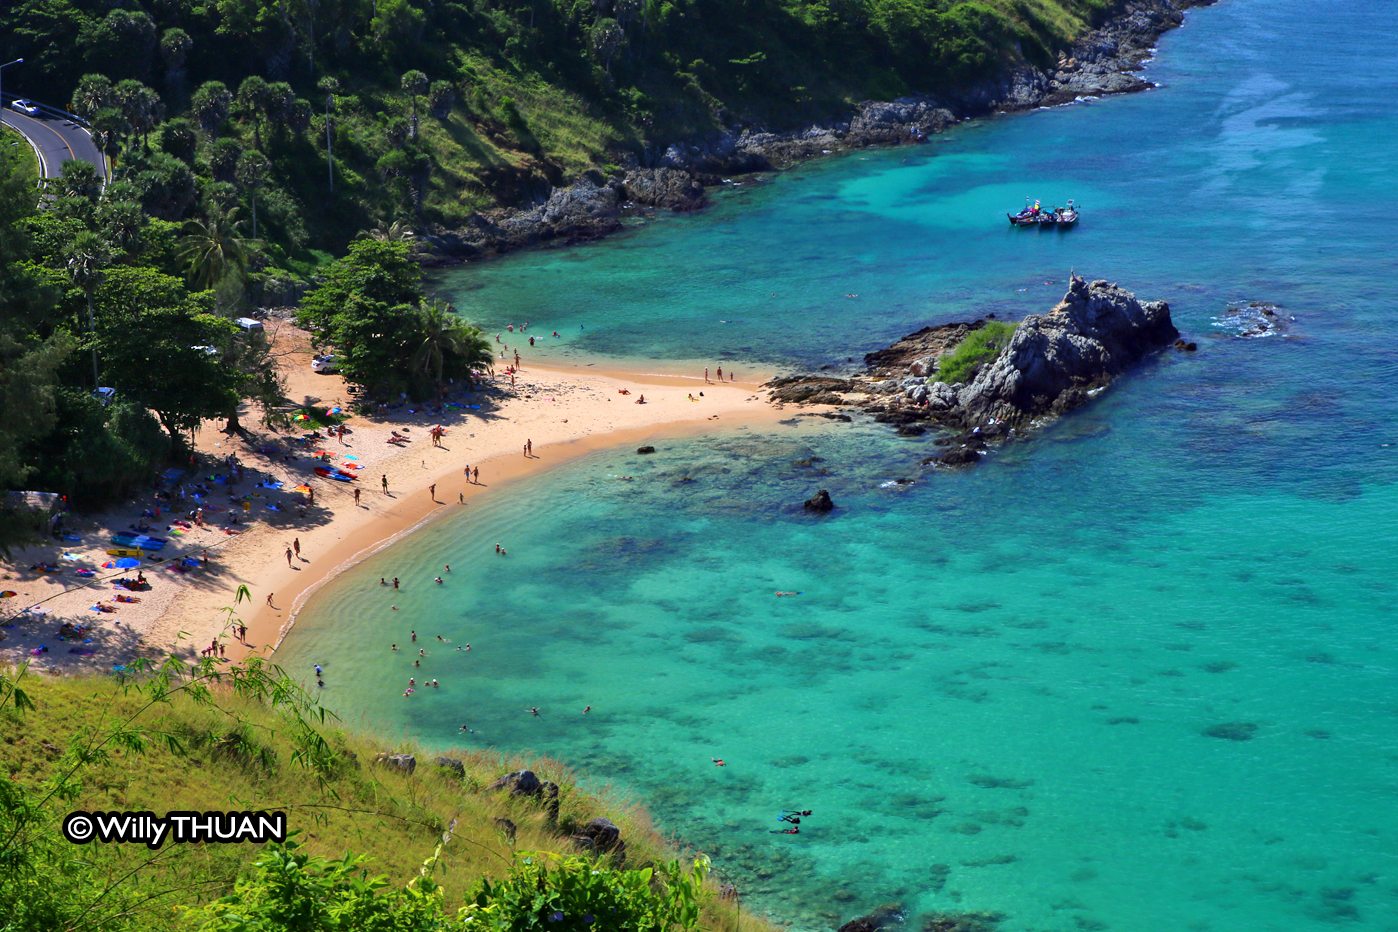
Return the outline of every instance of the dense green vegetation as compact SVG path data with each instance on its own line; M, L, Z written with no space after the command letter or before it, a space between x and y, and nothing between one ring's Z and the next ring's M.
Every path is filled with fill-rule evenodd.
M931 379L952 385L972 379L979 367L997 357L1008 343L1017 325L1000 321L986 321L983 326L970 332L963 341L939 360L937 368Z
M20 670L0 670L0 760L8 779L0 782L0 932L79 930L272 930L633 929L735 929L735 908L718 897L701 855L685 867L637 811L583 794L563 766L546 760L526 764L561 787L557 818L536 801L486 789L491 780L527 762L484 753L455 752L464 772L433 765L433 755L418 750L414 774L371 764L383 746L341 730L315 701L279 670L256 659L238 667L207 660L192 667L172 659L161 665L133 663L120 678L35 678ZM163 845L71 844L58 832L63 815L75 811L284 810L294 835L285 845ZM627 844L625 864L578 853L567 836L602 814L617 823ZM760 932L766 924L743 915L742 928Z
M40 201L27 148L0 149L0 489L60 492L76 508L94 508L128 495L172 460L185 464L190 433L207 419L227 419L229 432L241 429L238 412L245 401L257 401L270 423L291 414L267 340L239 330L233 320L250 305L250 240L238 206L180 223L149 214L135 185L121 179L101 188L86 163L69 162ZM325 283L307 300L307 322L320 341L344 350L346 375L368 398L431 397L490 361L486 341L443 305L426 302L419 271L404 242L356 241L348 258L329 265ZM0 551L43 528L20 518L0 500ZM112 398L95 397L97 387L116 389ZM392 280L391 293L376 285Z
M837 115L857 99L954 90L991 75L1010 61L1050 62L1070 39L1114 5L1112 0L198 0L19 0L7 9L0 56L27 58L6 75L7 85L51 104L68 105L88 119L144 210L164 220L206 219L240 205L255 241L252 272L303 272L345 246L355 232L401 219L417 224L460 222L471 210L540 194L565 177L741 121L783 127Z

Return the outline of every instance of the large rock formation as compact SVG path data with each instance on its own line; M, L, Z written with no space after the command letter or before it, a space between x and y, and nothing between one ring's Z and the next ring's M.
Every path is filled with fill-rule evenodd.
M939 360L987 321L960 322L925 328L865 357L865 371L846 380L825 375L784 377L767 384L774 404L847 404L893 426L903 436L920 436L929 426L944 428L936 442L944 449L930 460L957 467L978 461L991 443L1020 435L1025 428L1078 406L1146 356L1172 344L1178 337L1165 302L1141 302L1130 292L1106 281L1088 281L1074 276L1062 301L1047 314L1027 316L1017 327L1000 353L979 366L968 384L950 385L938 379Z
M1046 315L1032 315L1021 322L1003 352L993 361L982 368L971 383L957 393L955 410L966 427L1002 421L1016 427L1042 415L1062 413L1087 401L1087 390L1105 385L1144 356L1172 343L1178 336L1165 301L1139 302L1131 292L1102 280L1089 283L1075 275L1062 302Z

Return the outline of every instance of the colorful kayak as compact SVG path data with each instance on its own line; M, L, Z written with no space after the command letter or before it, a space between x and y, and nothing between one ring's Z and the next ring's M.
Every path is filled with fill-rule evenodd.
M348 474L337 469L333 469L324 467L316 467L314 470L315 474L323 477L345 482L353 481L356 477L354 475Z
M108 555L118 557L130 557L141 558L145 556L143 550L127 548L117 548L105 550Z

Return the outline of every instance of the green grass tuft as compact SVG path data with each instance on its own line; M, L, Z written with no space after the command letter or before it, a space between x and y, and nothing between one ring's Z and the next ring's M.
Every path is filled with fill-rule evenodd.
M952 385L970 380L980 366L998 356L1008 343L1018 325L1010 323L997 321L987 321L984 326L973 331L949 353L942 357L932 379Z

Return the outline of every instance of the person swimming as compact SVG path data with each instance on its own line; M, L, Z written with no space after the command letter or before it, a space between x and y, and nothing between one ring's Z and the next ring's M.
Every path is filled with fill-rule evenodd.
M715 766L720 767L726 766L726 760L719 758L711 758L711 760Z
M801 821L801 817L793 813L784 813L778 817L778 821L788 822L794 825L799 825Z
M794 826L790 828L782 830L770 830L770 834L775 834L794 835L799 834L800 830L799 827Z

